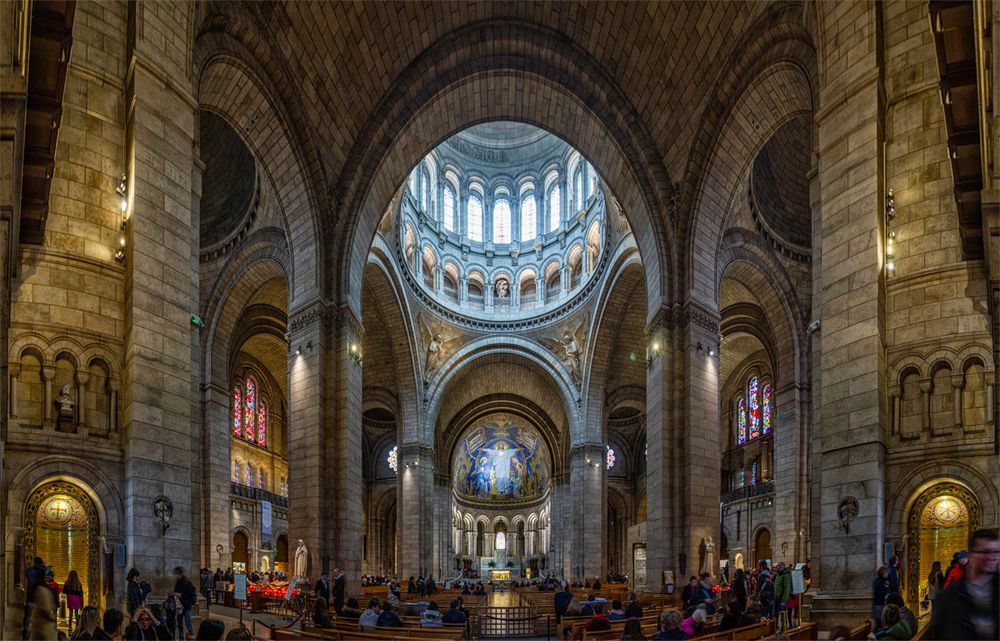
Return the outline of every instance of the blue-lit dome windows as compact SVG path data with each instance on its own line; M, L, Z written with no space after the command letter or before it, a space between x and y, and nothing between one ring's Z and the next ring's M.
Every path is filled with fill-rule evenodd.
M507 123L512 127L487 129L469 128L442 143L416 164L404 184L396 216L401 263L408 265L411 281L429 299L449 309L520 318L575 302L575 295L584 291L600 264L609 244L603 189L588 189L597 174L584 158L564 141L530 126ZM519 127L535 132L531 135L506 136ZM493 130L506 132L505 137L489 136Z

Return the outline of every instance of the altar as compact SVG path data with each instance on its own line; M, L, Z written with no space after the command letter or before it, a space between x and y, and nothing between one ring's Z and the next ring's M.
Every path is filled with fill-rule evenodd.
M505 582L511 580L511 571L507 569L494 569L490 571L490 580L498 582Z

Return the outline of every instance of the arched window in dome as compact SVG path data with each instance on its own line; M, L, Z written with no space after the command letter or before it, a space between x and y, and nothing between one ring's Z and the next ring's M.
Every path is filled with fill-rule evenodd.
M558 262L554 261L548 264L545 269L545 300L548 301L556 300L559 295L561 288L561 269Z
M421 204L422 210L426 213L430 211L431 187L430 175L426 168L423 168L421 175Z
M521 309L531 309L536 305L537 296L536 275L534 270L528 269L521 273L519 277L519 304Z
M424 246L423 253L423 276L425 286L433 291L436 291L436 279L438 267L438 258L433 248L429 244Z
M443 190L442 203L442 220L444 228L449 231L455 232L455 195L454 191L450 185L446 185Z
M582 250L579 244L575 244L568 253L567 262L570 271L569 276L569 286L571 290L579 285L582 279L583 267L583 261Z
M505 199L500 199L495 202L493 210L493 242L497 244L509 244L511 241L511 210L509 201Z
M583 163L581 161L577 166L574 175L574 183L575 206L577 212L583 209L585 200Z
M467 216L467 227L468 231L467 234L470 241L483 242L483 202L480 196L474 194L469 197L468 203Z
M458 284L459 280L459 271L457 265L450 261L445 264L443 276L444 293L447 298L455 303L459 302Z
M528 242L534 240L537 234L537 208L535 194L530 194L521 200L521 231L520 238L521 242Z
M558 230L561 222L561 191L559 185L555 184L550 189L548 193L548 220L547 231L552 232Z
M470 306L480 310L484 309L485 301L485 282L483 274L478 271L474 271L469 274L467 281L468 293L468 301Z
M417 187L418 185L418 168L414 168L414 169L409 176L408 181L408 188L410 193L415 200L418 195Z

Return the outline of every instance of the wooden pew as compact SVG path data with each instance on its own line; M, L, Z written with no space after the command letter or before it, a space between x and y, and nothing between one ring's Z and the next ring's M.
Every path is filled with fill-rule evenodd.
M860 641L866 641L869 635L872 631L873 622L869 619L852 629L848 639Z

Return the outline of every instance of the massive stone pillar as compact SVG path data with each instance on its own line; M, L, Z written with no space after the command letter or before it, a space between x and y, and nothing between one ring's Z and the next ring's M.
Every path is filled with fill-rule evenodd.
M288 391L289 397L288 426L289 560L292 565L298 540L302 538L309 552L310 576L317 577L330 556L327 523L327 496L330 490L332 472L327 451L330 430L324 413L327 375L325 364L329 318L327 311L320 301L294 309L289 315Z
M335 348L331 353L335 385L330 396L336 418L332 439L328 441L333 447L329 454L333 465L328 476L335 481L335 500L326 502L331 510L333 555L332 567L338 567L344 572L349 593L359 591L362 550L362 533L361 526L364 484L361 472L363 430L361 404L362 400L363 328L360 321L346 305L339 310L336 331Z
M824 54L824 84L820 91L821 106L818 114L819 174L822 193L821 266L813 275L822 282L820 357L822 422L816 425L813 443L820 486L817 521L820 541L813 541L819 592L814 602L813 618L821 622L864 617L870 607L869 587L873 569L881 565L885 498L884 410L886 406L884 324L884 281L882 252L884 191L881 181L882 140L876 14L875 5L831 4L821 8L828 14L823 21L833 32L827 35L841 53L831 58Z
M158 593L172 585L171 568L177 566L190 567L197 524L193 523L192 470L191 395L191 314L197 302L197 271L191 272L192 222L191 213L196 103L193 98L186 49L192 6L134 5L130 7L131 30L136 34L127 78L128 128L131 144L129 189L131 202L127 234L125 321L124 413L125 527L129 564L140 569ZM155 499L165 495L174 508L168 529L163 529L152 511ZM176 48L163 49L163 38L182 44Z
M399 472L397 478L397 502L398 575L404 579L409 576L427 575L433 568L433 536L434 458L432 449L416 443L402 443L399 450Z
M675 350L669 309L663 308L646 329L647 341L646 415L647 427L647 525L646 529L647 557L647 590L654 593L662 592L665 582L672 581L679 591L682 582L678 574L674 519L675 513L673 503L679 481L677 458L679 453L673 442L675 400L673 396L675 369ZM672 580L668 573L673 573Z
M600 443L585 443L572 448L570 453L569 490L572 512L568 515L569 531L565 531L559 536L569 536L574 543L572 547L572 562L570 575L573 580L579 581L604 575L605 559L603 546L607 507L604 458L605 446Z

